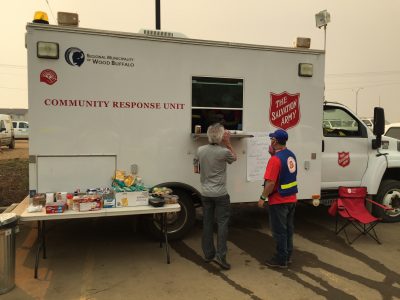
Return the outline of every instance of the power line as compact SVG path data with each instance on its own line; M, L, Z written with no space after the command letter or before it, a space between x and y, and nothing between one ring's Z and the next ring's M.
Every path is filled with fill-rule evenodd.
M365 72L347 73L338 73L326 74L325 77L333 77L331 78L338 77L359 77L372 76L391 75L400 75L400 70L394 70L392 71L371 72Z
M369 85L361 84L363 88L377 87L384 86L396 85L400 85L400 82L391 82L393 83L379 84L373 85ZM327 91L330 90L330 91L335 90L353 90L360 87L360 85L357 85L355 86L343 88L338 88L326 89Z
M49 3L48 0L45 0L49 8L51 14L55 22L57 22L57 20L54 16L53 12Z

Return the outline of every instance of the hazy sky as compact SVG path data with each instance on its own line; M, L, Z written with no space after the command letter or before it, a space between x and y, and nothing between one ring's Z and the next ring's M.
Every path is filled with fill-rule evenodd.
M324 32L315 26L315 13L327 9L331 15L331 22L327 27L326 84L326 99L340 102L355 110L356 94L358 88L358 115L363 116L372 116L374 106L380 105L385 108L386 118L392 122L400 122L400 103L398 95L400 87L400 7L400 0L273 0L248 0L244 1L232 0L161 0L161 29L181 32L191 38L216 40L279 46L292 46L293 40L298 36L311 38L311 48L323 49ZM28 107L27 88L26 50L24 46L25 24L32 21L35 10L47 11L51 25L56 23L55 17L58 11L75 12L79 14L81 27L131 32L137 32L142 28L155 28L155 0L35 0L14 0L4 1L1 20L0 70L0 108L24 108ZM48 2L54 15L54 18L47 3Z

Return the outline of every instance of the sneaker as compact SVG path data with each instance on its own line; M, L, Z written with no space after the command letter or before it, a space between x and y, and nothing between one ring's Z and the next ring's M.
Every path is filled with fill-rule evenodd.
M220 258L217 256L212 260L216 263L222 268L226 270L229 270L231 267L231 265L225 261L227 260L223 258Z
M266 260L264 263L266 266L274 268L280 268L285 269L283 268L288 268L288 266L286 262L284 263L279 262L276 258L273 258Z

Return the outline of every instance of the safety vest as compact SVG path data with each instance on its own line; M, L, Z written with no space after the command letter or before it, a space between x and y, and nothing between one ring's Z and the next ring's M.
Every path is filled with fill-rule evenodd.
M275 155L281 160L281 165L279 177L277 190L281 196L289 196L298 193L297 184L297 163L296 158L293 152L285 148L282 150L275 153Z

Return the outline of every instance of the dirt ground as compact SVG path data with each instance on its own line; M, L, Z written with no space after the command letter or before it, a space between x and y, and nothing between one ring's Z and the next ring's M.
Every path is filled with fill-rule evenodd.
M10 204L19 202L25 198L28 193L29 186L28 165L28 160L29 152L28 154L29 142L26 140L17 140L15 149L10 149L5 147L1 147L0 154L0 207L5 207L10 205Z

